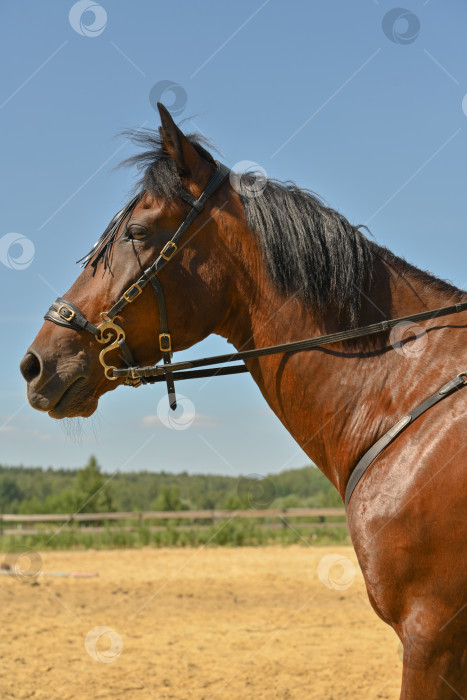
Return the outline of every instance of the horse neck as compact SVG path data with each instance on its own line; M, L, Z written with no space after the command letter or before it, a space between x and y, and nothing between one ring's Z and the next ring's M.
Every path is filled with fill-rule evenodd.
M344 497L346 483L352 469L365 451L402 416L440 386L445 378L457 373L455 362L442 375L425 371L446 356L445 335L442 353L434 330L418 355L394 351L387 333L293 354L278 354L247 361L246 365L269 405L308 456L324 473ZM331 314L319 314L309 308L295 296L285 297L277 292L252 250L248 254L242 253L244 275L236 273L237 284L231 310L220 332L239 350L255 348L299 340L346 328ZM444 288L442 283L429 285L414 270L414 274L378 260L374 284L364 298L359 326L390 318L395 318L455 303L466 294ZM424 323L420 333L431 326L449 326L449 319ZM251 284L255 280L261 279L261 283Z

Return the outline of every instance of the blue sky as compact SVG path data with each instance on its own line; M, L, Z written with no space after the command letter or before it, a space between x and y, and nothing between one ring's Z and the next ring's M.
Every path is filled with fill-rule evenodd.
M160 124L149 97L158 97L176 112L188 131L199 130L214 140L228 166L246 159L257 163L272 177L292 180L317 192L355 224L368 223L377 241L417 265L466 288L465 207L467 119L466 30L467 10L464 0L402 0L404 9L388 14L396 5L385 0L299 0L167 2L104 0L100 3L56 1L24 2L2 4L0 11L0 61L3 68L0 92L1 153L3 174L0 237L0 288L1 339L0 426L0 463L67 467L83 465L93 452L106 471L140 469L234 474L275 472L308 463L308 459L269 410L249 375L177 385L187 398L178 431L161 424L163 388L119 389L102 398L97 416L76 426L60 423L28 407L18 363L42 323L42 316L56 296L65 292L79 272L74 261L86 252L127 198L134 181L132 172L112 168L133 152L130 144L114 136L125 128ZM199 356L226 351L227 343L213 336L186 354ZM176 84L176 93L163 87Z

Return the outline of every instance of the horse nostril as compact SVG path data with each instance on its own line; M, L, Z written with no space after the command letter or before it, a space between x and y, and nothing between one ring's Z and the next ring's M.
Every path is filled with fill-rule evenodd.
M20 370L25 380L29 383L39 375L41 371L41 364L39 359L33 352L29 351L23 358L20 364Z

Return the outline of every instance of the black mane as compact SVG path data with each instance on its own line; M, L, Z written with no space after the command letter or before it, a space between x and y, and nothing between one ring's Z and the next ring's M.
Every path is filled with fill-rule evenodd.
M324 204L315 194L292 183L273 180L259 182L254 174L244 174L240 180L239 194L249 228L257 235L262 247L272 280L283 294L294 295L321 310L331 307L353 325L358 322L362 301L369 294L378 261L382 260L405 278L407 274L456 297L464 295L459 289L413 266L387 249L366 238L360 230L361 226L354 226L340 213ZM182 186L181 179L173 161L164 149L160 133L152 130L126 131L130 139L145 150L125 160L122 165L136 166L141 175L136 187L141 196L144 190L168 199L176 198ZM212 146L209 141L196 134L191 134L186 137L204 159L213 162L213 158L203 146Z
M133 143L145 149L141 152L136 154L121 162L121 166L135 166L141 175L136 185L136 190L148 191L158 197L169 199L175 198L182 187L182 182L174 162L164 148L160 132L148 129L130 130L123 132ZM209 162L214 163L214 158L203 146L214 147L209 140L198 134L190 134L185 136L202 157Z
M260 196L249 196L248 192L255 191L249 175L242 177L242 182L247 178L246 195L240 190L240 197L250 229L256 233L261 241L272 279L284 294L297 296L320 310L324 310L331 305L338 312L344 312L348 321L354 323L358 318L363 294L369 291L374 272L374 258L371 244L356 226L351 225L345 217L335 210L324 205L314 193L300 188L294 183L268 179Z
M367 238L360 230L363 226L354 226L339 212L323 204L315 194L294 184L269 180L259 198L240 194L249 227L259 236L273 279L284 293L295 294L321 310L331 307L350 325L358 325L361 306L366 299L382 317L388 317L392 314L388 267L393 269L410 287L413 280L421 281L426 287L450 294L455 300L466 297L464 293L454 286L412 265L386 248ZM371 303L371 283L376 274L385 299L383 309ZM255 186L251 181L245 189L248 193Z

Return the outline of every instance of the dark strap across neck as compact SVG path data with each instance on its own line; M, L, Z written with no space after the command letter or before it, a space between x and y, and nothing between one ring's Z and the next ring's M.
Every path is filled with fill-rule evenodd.
M171 367L172 372L199 368L217 364L224 364L232 362L286 352L297 352L374 334L390 330L399 324L429 320L461 312L467 310L467 302L462 302L452 305L384 321L366 326L298 341L260 348L193 360L173 363ZM144 367L135 367L131 369L117 369L113 371L114 377L154 377L165 374L166 370L161 364ZM218 368L214 368L199 376L211 376L218 374ZM187 371L184 378L189 378ZM228 374L225 370L222 374ZM247 371L246 366L243 371Z
M354 490L358 483L372 463L396 437L397 437L413 422L430 408L445 398L467 385L467 372L461 374L446 384L402 418L373 445L361 458L352 472L346 487L345 500L346 508L350 500Z

